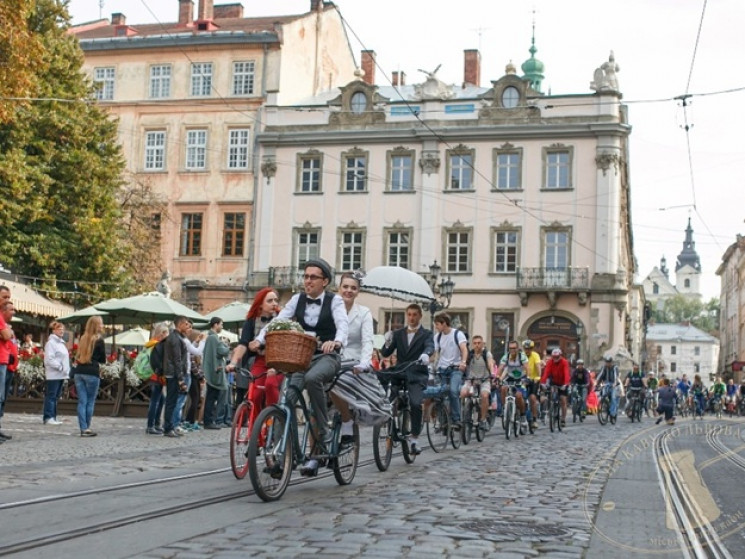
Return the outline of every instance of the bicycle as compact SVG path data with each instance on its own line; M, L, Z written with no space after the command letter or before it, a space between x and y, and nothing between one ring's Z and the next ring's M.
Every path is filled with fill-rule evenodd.
M576 422L579 418L580 422L584 422L585 417L584 413L582 397L582 393L580 390L578 385L572 385L570 395L571 393L570 399L573 418L573 423L577 423Z
M634 421L641 422L643 406L641 399L641 388L629 388L627 397L628 401L626 409L631 411L627 414L633 424Z
M293 470L311 456L331 468L338 485L347 485L352 482L357 470L360 449L359 426L355 423L353 427L353 442L347 445L341 444L341 415L336 409L331 408L331 437L326 450L311 420L311 414L299 388L288 383L292 374L304 373L285 373L279 403L263 409L254 423L249 444L249 477L253 487L259 497L266 502L278 500L286 490ZM354 366L357 362L343 362L340 371L325 391L329 392L339 374ZM300 409L304 422L302 437L299 432L296 408ZM294 391L297 397L295 406L290 406L287 396L289 391ZM313 440L312 448L306 453Z
M549 424L550 431L554 432L556 428L560 433L563 428L561 417L561 405L559 393L559 386L551 384L549 387L548 408Z
M387 422L373 427L373 454L376 465L380 471L386 471L390 464L394 448L400 444L404 460L408 465L414 462L416 455L410 451L408 437L411 433L411 407L408 388L408 379L407 372L411 366L416 365L418 362L411 362L397 367L377 372L378 378L386 390L387 397L391 400L391 394L395 388L396 396L392 400L392 417Z
M516 395L520 385L525 383L525 379L517 379L513 377L508 377L506 381L508 389L503 407L502 426L505 432L506 439L509 440L513 434L516 439L519 435L525 435L529 429L532 435L534 430L531 422L524 422L525 415L518 416L516 400ZM523 392L524 402L527 411L529 408L529 403Z
M253 410L253 404L248 398L248 390L246 396L236 409L232 421L230 441L230 458L232 471L236 479L243 479L248 471L248 448L252 426L251 417ZM266 372L256 377L251 374L249 370L241 368L237 368L234 372L247 378L249 385L256 380L266 376Z
M713 413L717 419L721 419L723 407L722 400L721 396L715 395L713 403Z
M478 442L483 442L487 430L480 421L481 397L480 387L483 382L490 382L490 377L487 377L471 379L471 383L468 395L461 400L462 423L462 441L465 445L469 444L474 431ZM485 421L489 420L485 417Z
M459 449L461 442L461 435L454 427L451 421L451 412L449 394L449 384L442 384L441 375L435 374L436 381L434 386L429 386L424 392L424 397L431 400L430 406L425 405L425 410L429 406L428 419L426 426L427 435L430 446L434 452L440 452L446 449L449 440L454 449Z
M604 383L599 391L600 395L598 407L598 420L601 425L606 425L610 419L612 424L614 421L610 413L612 393L613 388L609 383Z
M538 392L538 412L541 422L544 426L547 424L548 410L548 405L547 390L545 386L539 385Z

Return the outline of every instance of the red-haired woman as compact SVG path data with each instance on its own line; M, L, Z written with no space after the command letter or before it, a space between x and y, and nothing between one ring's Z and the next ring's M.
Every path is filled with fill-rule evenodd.
M267 370L263 349L255 353L248 349L248 345L268 322L274 317L279 310L279 297L277 291L267 286L257 293L247 315L242 331L240 341L233 354L230 365L234 368L239 362L242 368L249 369L255 378L265 372L268 374L256 380L248 387L247 380L241 374L236 374L236 406L242 401L246 394L248 388L248 399L253 403L251 422L255 419L263 408L278 402L280 389L284 376L273 369Z

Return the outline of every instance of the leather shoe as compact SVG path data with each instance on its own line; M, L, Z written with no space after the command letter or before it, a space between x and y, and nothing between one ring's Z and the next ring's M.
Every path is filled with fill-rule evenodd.
M309 459L300 469L300 474L305 477L313 477L317 476L319 464L317 459Z
M354 435L342 435L340 441L341 445L344 446L350 446L354 444Z
M12 438L12 436L4 433L5 432L0 431L0 440L11 440Z
M213 423L214 424L206 424L204 425L204 429L213 430L217 430L221 429L221 426Z

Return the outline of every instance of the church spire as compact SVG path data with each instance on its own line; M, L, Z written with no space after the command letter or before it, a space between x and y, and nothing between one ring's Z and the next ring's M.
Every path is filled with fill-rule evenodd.
M524 62L521 66L523 73L523 77L529 80L532 89L540 93L541 91L541 85L544 78L544 64L534 56L537 51L535 44L535 11L533 14L533 20L531 44L529 51L531 55L529 59Z
M689 216L685 239L683 245L683 249L677 258L676 266L675 268L676 272L684 266L689 265L699 272L701 271L701 266L699 257L695 249L695 243L693 240L693 230L691 226L691 219Z

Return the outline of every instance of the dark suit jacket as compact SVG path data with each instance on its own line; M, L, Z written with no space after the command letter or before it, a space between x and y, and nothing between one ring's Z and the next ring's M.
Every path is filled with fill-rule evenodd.
M434 353L434 339L432 331L424 328L420 325L419 329L414 335L410 345L408 341L407 327L394 331L390 346L383 346L381 352L384 357L388 357L395 351L397 355L397 361L401 364L418 360L422 354L426 354L430 356Z

